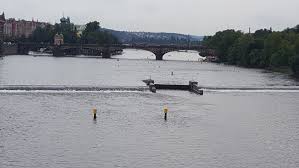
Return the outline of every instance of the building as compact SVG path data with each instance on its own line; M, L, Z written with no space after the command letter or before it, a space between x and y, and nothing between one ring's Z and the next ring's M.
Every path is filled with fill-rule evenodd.
M4 37L4 27L6 20L5 21L5 16L4 11L1 16L0 14L0 41L3 41Z
M64 15L60 20L61 24L71 24L70 19L69 17L65 18Z
M64 38L62 34L58 34L58 32L54 37L54 45L59 46L64 44Z
M3 29L0 30L0 31L3 30L3 35L5 39L13 39L23 37L27 38L30 37L37 27L45 27L49 24L47 23L35 21L32 18L32 21L21 20L17 20L13 18L12 18L5 20L4 13L1 16L0 14L0 21L2 16L3 19L1 20L4 20L4 26L2 22Z
M6 20L6 21L4 25L4 34L5 38L15 37L16 33L16 27L17 25L15 20L13 19L10 19Z

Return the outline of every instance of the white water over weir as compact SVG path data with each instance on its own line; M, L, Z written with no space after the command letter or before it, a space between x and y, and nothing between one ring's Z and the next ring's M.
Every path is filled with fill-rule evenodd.
M24 91L145 91L149 90L148 87L140 87L142 86L134 87L108 87L88 86L76 86L56 85L2 85L0 88L1 91L19 91L17 90Z

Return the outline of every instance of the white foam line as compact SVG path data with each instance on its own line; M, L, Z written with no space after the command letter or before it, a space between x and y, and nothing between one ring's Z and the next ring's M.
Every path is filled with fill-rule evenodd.
M136 91L122 90L108 90L92 91L84 91L68 90L0 90L0 93L137 93L146 92L144 91L140 91L134 90Z
M219 89L215 90L211 89L204 89L204 91L209 92L218 92L227 93L231 93L235 92L240 93L244 92L249 93L299 93L299 90L276 90L272 89L268 90L267 89L259 90L246 90L230 89L232 90L226 89L223 90Z

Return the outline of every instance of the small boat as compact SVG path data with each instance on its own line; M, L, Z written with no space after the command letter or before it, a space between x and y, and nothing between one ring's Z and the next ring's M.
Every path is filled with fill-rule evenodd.
M36 57L37 56L53 56L53 54L44 52L36 51L29 51L28 54L29 55Z

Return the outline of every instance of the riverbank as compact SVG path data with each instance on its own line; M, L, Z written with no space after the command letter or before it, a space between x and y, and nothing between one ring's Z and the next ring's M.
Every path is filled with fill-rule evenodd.
M223 62L219 62L216 64L222 64L227 65L234 66L242 68L253 69L257 69L264 70L268 72L275 72L283 74L290 76L295 79L299 79L299 76L296 76L288 66L278 67L273 67L263 68L253 67L243 66L230 64L226 62L222 63Z
M275 31L264 29L258 30L253 33L243 33L242 31L230 30L226 30L218 32L213 36L205 37L202 43L210 48L214 48L221 62L227 62L233 65L240 65L244 67L258 67L268 69L285 73L289 73L285 66L292 70L293 76L299 76L299 25L293 28L288 28L282 31Z

